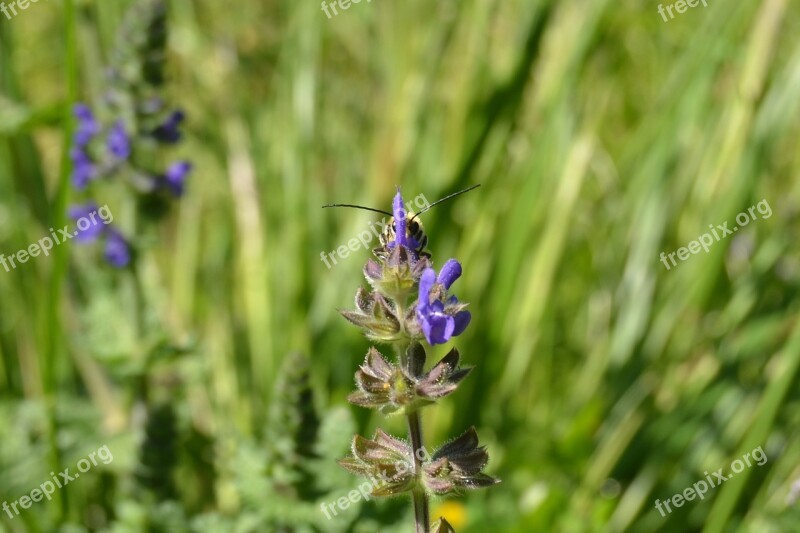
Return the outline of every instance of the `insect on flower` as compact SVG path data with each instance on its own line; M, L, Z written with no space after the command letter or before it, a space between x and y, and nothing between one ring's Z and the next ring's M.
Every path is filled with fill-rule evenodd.
M395 207L395 212L405 213L405 219L398 224L393 213L370 207L350 204L328 204L322 208L337 207L343 207L359 209L380 213L391 217L380 236L381 247L372 251L379 257L385 257L396 244L398 240L419 256L428 258L432 256L426 249L428 241L421 220L417 221L416 218L433 207L455 197L481 186L478 184L446 196L421 209L418 213L406 212L402 205ZM398 230L403 231L406 235L398 239Z
M383 476L387 484L372 491L371 496L388 496L411 492L416 532L431 532L429 505L430 495L444 495L466 489L485 488L500 482L482 471L489 461L487 450L479 444L477 433L472 427L459 438L444 445L432 456L421 457L418 452L425 449L422 431L421 410L452 394L472 368L459 366L460 356L455 348L425 373L426 354L423 342L431 346L443 344L462 333L472 320L466 305L450 293L451 286L462 274L462 265L455 259L448 259L437 273L426 247L428 239L417 217L439 203L474 189L476 185L428 204L416 214L407 213L399 186L392 202L392 212L350 204L331 204L323 207L349 207L382 213L392 218L380 236L381 246L373 250L378 260L368 260L363 271L371 290L360 287L355 296L356 310L338 310L343 317L361 329L368 339L393 346L396 358L391 362L373 347L356 374L357 389L347 400L354 405L378 410L385 415L402 414L408 418L408 442L397 439L379 430L372 440L357 435L353 440L352 455L338 461L341 467L363 477ZM441 519L434 525L436 533L454 532L446 520ZM402 464L402 468L386 468L392 464Z

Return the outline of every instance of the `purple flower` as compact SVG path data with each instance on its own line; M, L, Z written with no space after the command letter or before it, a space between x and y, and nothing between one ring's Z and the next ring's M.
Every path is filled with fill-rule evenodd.
M454 259L450 259L443 266L439 273L437 281L443 285L444 285L445 289L449 289L452 284L462 275L462 268L459 262Z
M407 226L406 213L404 206L403 199L401 195L399 187L393 201L393 213L395 229L395 243L410 248L407 237L406 224Z
M70 207L68 213L69 217L75 221L77 225L77 230L76 240L82 243L90 243L95 241L105 232L105 224L97 216L98 205L91 201L86 204L82 205L77 205ZM96 216L92 217L93 213Z
M104 257L108 263L117 268L125 268L131 261L131 251L130 246L119 231L109 224L110 220L106 220L98 216L98 205L92 201L82 205L75 205L69 208L68 216L76 222L77 227L75 235L78 242L82 244L89 244L97 241L101 238L105 238Z
M164 143L171 144L177 143L181 137L181 133L179 129L180 124L184 121L185 115L182 110L175 110L168 116L166 120L153 131L153 136L158 140Z
M74 106L73 115L78 119L78 127L74 135L73 142L73 146L70 152L70 158L73 164L73 170L71 176L71 180L76 189L81 190L85 189L88 185L90 181L96 177L96 168L92 160L87 153L85 149L94 136L98 134L100 130L99 124L96 120L91 109L85 104L79 103Z
M79 190L85 189L91 180L95 179L97 175L94 163L83 148L75 146L70 150L70 158L73 164L73 170L71 176L71 180L75 188Z
M130 263L131 257L131 252L129 244L119 232L111 227L108 231L104 253L104 257L108 263L117 268L124 268Z
M416 313L422 331L428 343L432 345L446 343L451 337L460 335L464 331L471 319L471 314L464 309L465 305L459 303L455 296L451 296L445 300L447 290L461 274L461 266L455 259L449 259L441 270L438 279L435 272L432 268L427 268L422 274L419 284L419 296Z
M78 127L74 135L74 144L78 147L85 147L100 130L100 127L93 114L92 110L85 104L79 103L74 106L73 113L78 121Z
M163 178L164 187L167 189L176 197L182 196L184 191L186 178L192 169L192 164L186 161L179 161L170 165L167 169Z
M395 234L395 240L388 243L388 248L393 248L398 244L407 248L413 252L418 259L416 250L419 248L419 244L413 236L409 236L407 230L407 212L405 209L403 200L399 186L397 192L393 200L393 227Z
M130 156L131 148L130 139L125 129L124 123L119 119L110 129L107 138L107 147L110 153L118 160L125 160Z

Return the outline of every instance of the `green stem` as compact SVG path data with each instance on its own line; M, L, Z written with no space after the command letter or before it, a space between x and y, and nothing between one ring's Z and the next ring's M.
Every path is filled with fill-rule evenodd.
M418 451L423 449L423 442L420 416L418 410L407 415L409 436L411 441L412 447L414 470L417 479L417 483L412 493L416 527L416 533L429 533L429 507L428 496L421 482L422 468L422 461L419 457Z
M422 482L422 460L419 451L424 449L420 411L416 410L407 414L408 433L412 449L414 474L417 482L412 492L412 499L414 508L415 524L415 533L429 533L430 529L429 504L428 496ZM396 347L398 358L402 366L410 371L417 367L416 362L407 359L414 356L414 352L408 350L411 343L398 343ZM398 316L403 317L403 307L398 305L397 312Z

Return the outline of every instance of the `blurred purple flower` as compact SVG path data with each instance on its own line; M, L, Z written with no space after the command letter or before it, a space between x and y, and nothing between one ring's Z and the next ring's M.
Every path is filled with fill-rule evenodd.
M131 261L131 251L130 246L120 232L100 216L97 204L91 201L85 204L71 206L68 211L68 216L76 222L76 240L83 245L93 243L104 237L105 239L104 258L111 265L117 268L125 268Z
M85 147L92 139L96 135L100 132L100 128L99 124L96 120L92 111L86 104L78 103L73 107L73 113L78 121L78 127L74 135L74 145L80 147Z
M125 129L124 123L120 120L117 120L110 129L107 138L107 147L110 153L118 160L127 160L131 153L131 146L130 139Z
M117 268L124 268L130 263L131 257L131 252L129 244L119 232L113 228L109 228L107 234L104 256L108 263Z
M83 205L75 205L69 208L68 213L69 217L75 221L78 226L76 230L77 231L76 240L82 243L90 243L95 241L105 232L105 225L99 218L90 216L94 213L96 216L98 208L97 204L93 202L89 202ZM81 223L85 220L88 223ZM84 229L80 228L84 225Z
M97 174L95 164L82 147L74 146L70 152L70 158L73 164L73 170L71 176L71 180L75 189L82 190L88 186L89 182L96 178Z
M185 117L183 110L175 110L168 116L166 120L153 131L153 136L158 140L164 143L171 144L177 143L181 138L181 133L179 128Z
M184 192L186 178L192 169L192 163L185 161L178 161L171 164L167 169L163 177L164 186L176 197L182 196Z

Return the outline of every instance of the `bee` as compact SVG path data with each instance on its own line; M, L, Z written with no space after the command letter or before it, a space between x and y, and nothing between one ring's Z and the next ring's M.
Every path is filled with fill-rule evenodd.
M422 222L413 219L422 212L415 215L408 213L406 217L406 231L411 243L415 244L412 248L418 257L425 257L430 258L430 253L426 251L428 238L423 229ZM376 255L381 256L382 252L390 250L390 243L395 242L397 229L393 216L390 223L386 225L379 237L381 247L372 250Z
M466 193L480 186L478 184L446 196L426 206L417 213L406 212L406 234L413 246L413 250L418 257L430 258L431 254L426 249L428 242L428 238L425 232L421 221L416 220L416 218L433 207L459 195ZM379 257L385 257L389 253L391 246L396 240L396 222L392 213L378 209L350 204L328 204L322 208L337 207L343 207L360 209L380 213L390 217L390 221L385 226L379 237L381 247L376 248L372 251Z

